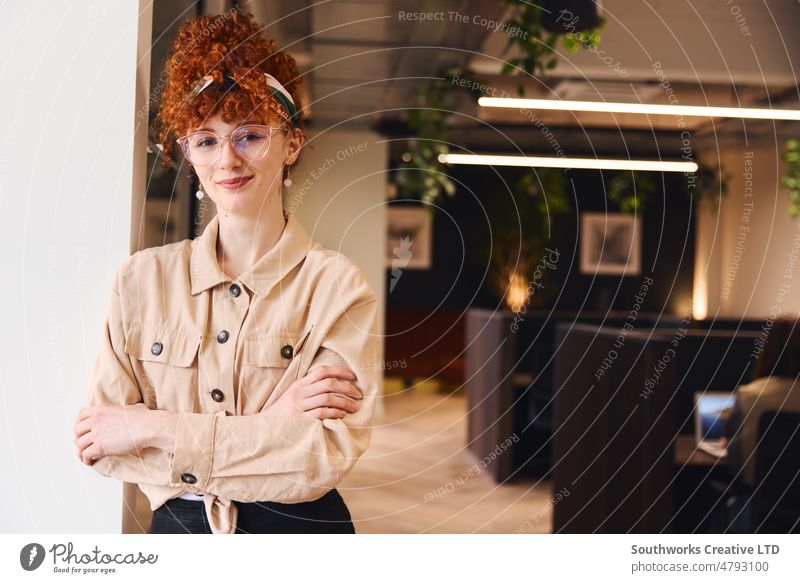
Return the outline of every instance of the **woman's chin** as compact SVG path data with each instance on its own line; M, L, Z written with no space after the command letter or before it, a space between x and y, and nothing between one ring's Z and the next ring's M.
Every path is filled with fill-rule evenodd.
M216 198L216 205L219 212L224 212L228 214L232 214L256 218L262 206L262 200L257 200L254 196L243 191L238 191L234 193L227 192Z

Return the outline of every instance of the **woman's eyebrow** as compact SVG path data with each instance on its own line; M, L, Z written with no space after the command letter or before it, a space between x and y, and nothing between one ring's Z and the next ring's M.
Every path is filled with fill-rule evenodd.
M254 124L259 124L260 122L259 120L251 119L249 119L237 125L237 127L240 127L245 125ZM206 127L201 127L194 131L206 131L214 133L214 130L210 128Z

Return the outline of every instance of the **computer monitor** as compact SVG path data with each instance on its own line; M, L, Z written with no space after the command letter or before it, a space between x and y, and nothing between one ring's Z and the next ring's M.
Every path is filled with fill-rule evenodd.
M735 392L723 392L707 391L695 393L695 440L697 447L715 456L722 457L726 455L726 443L723 439L728 410L735 405Z

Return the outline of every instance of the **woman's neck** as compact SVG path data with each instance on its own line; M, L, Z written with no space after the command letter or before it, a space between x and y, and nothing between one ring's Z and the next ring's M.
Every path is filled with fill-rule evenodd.
M217 243L217 259L220 269L232 279L236 279L243 273L249 271L256 262L265 254L274 247L280 238L286 223L282 209L278 212L263 213L257 218L218 211L218 217L219 225Z

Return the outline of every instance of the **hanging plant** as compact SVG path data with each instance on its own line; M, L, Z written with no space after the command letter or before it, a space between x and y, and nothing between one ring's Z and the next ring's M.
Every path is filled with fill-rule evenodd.
M561 232L560 221L574 212L566 193L566 178L562 171L555 169L542 169L528 172L513 183L510 201L500 201L486 206L491 228L492 247L480 246L483 255L479 260L490 264L490 284L498 297L503 298L510 310L516 313L528 307L538 306L554 288L553 283L557 277L553 258L558 256L555 234Z
M790 139L786 143L784 152L782 158L787 164L786 172L781 179L781 184L788 189L790 199L788 209L788 214L792 219L796 219L800 214L800 140L794 139Z
M456 191L453 181L448 177L446 164L440 162L440 156L449 153L448 139L450 119L454 111L457 89L466 90L477 99L475 88L482 85L468 68L454 66L439 71L436 80L416 89L415 106L407 110L408 126L415 135L406 142L406 150L402 155L403 164L392 173L399 194L405 198L416 198L426 203L429 212L433 212L433 205L443 193L452 197ZM500 56L507 54L516 45L521 56L510 59L501 69L502 74L516 73L520 69L530 75L542 77L557 65L558 53L554 50L559 37L567 50L574 52L583 47L596 47L599 41L599 30L604 24L604 20L596 29L582 30L567 23L560 32L551 32L546 29L541 7L523 0L505 0L512 8L511 16L503 30L514 31ZM452 82L455 75L473 82L464 84ZM522 95L522 83L517 88Z
M655 191L656 185L649 173L641 171L625 171L617 174L608 182L607 191L607 198L618 205L620 211L624 213L639 214L644 212L647 202Z
M563 32L554 32L546 29L544 8L538 4L519 0L505 0L511 6L511 17L505 22L505 30L513 30L516 34L508 34L508 41L500 56L505 56L513 48L517 49L520 56L507 59L501 70L501 74L510 74L520 69L532 77L545 78L558 64L557 42L560 38L565 49L573 53L582 48L596 47L600 41L599 30L606 24L602 18L598 27L587 29L580 29L568 23L563 23L562 28ZM517 86L519 96L524 95L524 87L521 81Z
M395 177L399 194L405 198L418 198L426 203L428 210L432 213L432 205L443 192L452 197L456 191L454 183L448 176L445 165L439 157L450 152L447 143L449 128L448 121L453 112L454 95L451 84L448 79L453 75L452 71L440 71L436 80L423 86L418 87L415 94L416 106L407 110L408 125L415 135L406 141L406 151L401 155L404 165L396 170Z
M693 200L705 205L716 214L718 211L720 198L727 194L729 178L729 174L720 171L720 165L711 166L704 163L698 159L698 170L694 173L688 174L688 179L687 184L689 192Z

